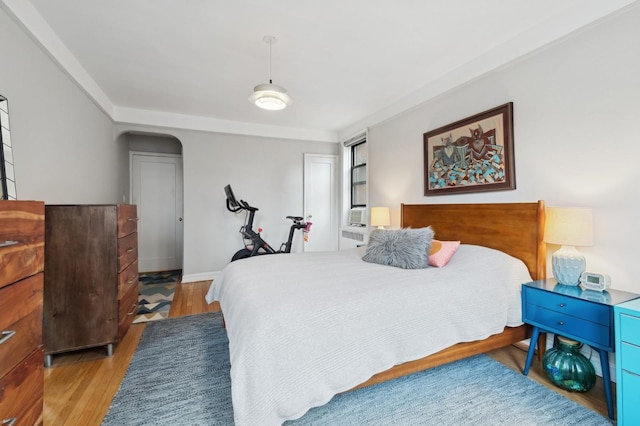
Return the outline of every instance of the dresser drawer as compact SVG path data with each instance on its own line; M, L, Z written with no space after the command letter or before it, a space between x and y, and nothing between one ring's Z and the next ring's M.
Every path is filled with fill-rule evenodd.
M612 325L612 310L607 306L555 293L525 287L527 305L535 305L542 306L550 310L580 318L609 327Z
M119 238L130 234L137 231L137 210L136 205L126 204L119 204L117 207L117 234Z
M121 272L135 260L139 257L137 251L138 246L137 233L132 233L122 238L118 239L118 272Z
M44 358L42 349L38 349L31 354L27 359L20 363L10 372L5 376L0 378L0 421L5 421L9 419L16 419L15 425L31 425L37 423L42 411L43 397Z
M536 305L526 304L526 315L527 321L549 331L575 338L589 344L595 344L613 351L613 337L609 327L577 317L553 310L547 309Z
M44 267L44 217L45 211L43 202L27 201L14 201L0 200L0 242L13 241L18 243L7 246L0 247L0 288L42 271Z
M619 322L621 341L630 343L635 345L640 346L640 318L624 314L619 314Z
M139 280L138 265L138 261L134 260L129 266L118 275L118 299L122 299L126 293L130 290L131 286L138 287Z
M137 286L132 286L122 299L119 302L119 324L118 328L119 336L121 340L124 335L133 321L138 311L138 290Z
M44 270L44 241L39 242L31 244L22 242L13 245L0 248L0 288ZM4 241L3 236L0 241Z
M621 377L618 378L618 392L617 396L618 400L618 425L628 426L636 426L640 424L640 376L624 370L621 373Z
M43 313L42 306L43 284L43 274L40 273L12 285L0 289L0 338L0 376L4 376L9 370L39 346L42 341L42 323Z
M624 342L621 342L620 347L620 354L619 354L622 364L622 369L628 371L637 375L640 375L640 346L638 346Z

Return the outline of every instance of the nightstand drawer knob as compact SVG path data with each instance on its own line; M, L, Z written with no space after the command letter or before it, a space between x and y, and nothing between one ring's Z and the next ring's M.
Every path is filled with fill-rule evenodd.
M566 304L564 303L560 303L558 306L562 308L566 306Z
M558 324L559 326L563 326L565 323L563 321L559 321Z

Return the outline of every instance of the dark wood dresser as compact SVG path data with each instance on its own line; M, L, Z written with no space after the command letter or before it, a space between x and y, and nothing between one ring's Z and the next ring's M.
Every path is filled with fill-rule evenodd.
M114 344L122 339L136 315L138 304L138 271L137 210L135 205L124 204L110 205L46 205L45 251L44 328L43 336L46 366L51 366L53 354L105 345L109 356L113 354Z
M42 425L43 396L44 380L42 338L43 289L45 208L43 202L29 201L0 201L0 425Z

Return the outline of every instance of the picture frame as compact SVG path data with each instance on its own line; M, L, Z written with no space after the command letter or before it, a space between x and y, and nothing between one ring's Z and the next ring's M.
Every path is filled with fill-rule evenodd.
M16 189L14 167L13 150L10 131L8 101L6 97L0 95L0 200L17 200Z
M515 172L513 138L513 103L510 102L441 127L423 134L424 154L424 174L425 196L429 196L475 192L515 189Z

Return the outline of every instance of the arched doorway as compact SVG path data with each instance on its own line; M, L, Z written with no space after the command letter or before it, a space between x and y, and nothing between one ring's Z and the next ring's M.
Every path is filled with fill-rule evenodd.
M178 139L169 135L134 132L128 132L122 136L128 144L129 158L129 201L138 206L138 259L140 272L150 272L183 269L183 190L182 145Z

